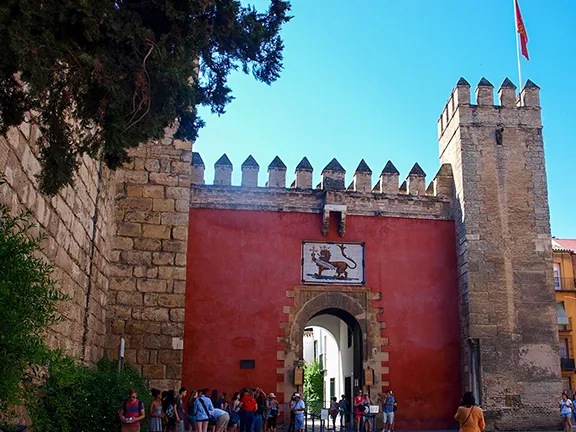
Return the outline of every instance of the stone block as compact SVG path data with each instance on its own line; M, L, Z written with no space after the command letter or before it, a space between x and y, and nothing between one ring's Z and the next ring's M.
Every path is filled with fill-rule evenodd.
M134 249L142 251L160 251L162 246L160 240L151 238L138 238L134 240Z
M171 308L180 307L185 307L185 295L181 294L159 294L158 297L158 305L162 307L167 307Z
M132 312L132 316L134 320L146 321L161 322L168 321L169 313L168 309L164 308L152 307L144 307L140 308L133 308Z
M180 364L182 361L182 350L170 350L160 350L158 353L158 359L159 363L164 364Z
M178 176L167 173L163 173L157 172L159 173L150 173L150 182L154 184L169 186L178 186Z
M152 261L152 257L151 252L143 251L122 251L120 255L121 262L127 264L146 266L150 266Z
M141 306L143 303L143 294L139 292L133 292L119 292L116 299L116 303L119 305L136 306Z
M143 197L145 197L157 199L163 199L164 197L164 186L160 185L147 185L143 187L142 193Z
M170 310L170 321L175 322L184 322L185 312L184 308L175 308Z
M189 199L190 195L190 189L185 187L166 187L166 198L171 198L176 199L185 200Z
M141 223L148 224L160 224L160 212L152 211L128 210L126 210L124 216L125 221Z
M136 278L153 279L157 278L158 274L158 270L157 267L137 266L136 265L133 269L133 276Z
M109 286L110 290L115 291L136 291L136 281L130 277L124 278L116 277L112 277L109 282Z
M172 238L175 240L181 240L185 241L187 240L188 232L188 227L187 225L185 226L177 226L172 228Z
M142 197L143 195L143 186L141 185L126 185L125 192L126 190L126 196L131 197Z
M174 263L176 253L164 252L154 252L152 256L154 265L162 266L163 265L170 265Z
M163 240L162 244L163 246L163 251L168 252L186 252L187 245L187 241L173 240Z
M153 202L153 209L154 211L165 212L173 212L175 209L175 200L173 199L154 199Z
M122 222L118 224L117 236L136 237L140 237L142 232L142 228L141 224L137 223L129 222Z
M158 277L161 279L176 280L186 280L186 267L164 266L166 267L159 267L159 273Z
M166 212L161 215L161 222L163 225L182 226L188 226L188 213L180 213Z
M167 289L167 285L166 280L154 279L138 279L137 284L137 290L141 292L150 292L165 293Z
M166 365L166 378L180 380L182 376L182 365L180 364L168 364L170 365Z
M160 239L170 239L170 227L165 225L143 225L143 237L149 238Z
M154 379L162 379L166 377L166 370L164 365L158 364L147 364L142 366L142 371L143 375L147 378Z

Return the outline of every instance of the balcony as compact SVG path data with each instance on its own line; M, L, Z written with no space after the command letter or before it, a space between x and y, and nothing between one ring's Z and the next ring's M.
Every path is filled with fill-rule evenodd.
M558 325L558 329L559 333L567 333L572 331L573 330L572 323L572 317L569 317L569 323L566 325Z
M561 358L561 367L562 371L574 371L575 367L575 360L570 358Z
M575 291L576 289L576 281L574 278L570 278L560 277L554 276L554 285L555 291Z

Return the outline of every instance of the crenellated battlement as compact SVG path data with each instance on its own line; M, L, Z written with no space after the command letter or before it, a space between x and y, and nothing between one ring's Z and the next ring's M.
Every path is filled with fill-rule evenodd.
M322 169L320 183L313 187L313 167L305 156L297 165L293 182L286 188L286 165L277 155L268 166L268 179L264 186L258 184L259 163L250 155L241 165L241 185L232 185L233 162L224 154L215 163L214 184L205 184L204 175L205 165L199 154L194 152L192 159L191 207L248 210L305 212L310 213L322 213L332 206L345 209L346 214L373 216L437 219L450 219L453 178L450 165L443 165L426 188L426 174L417 162L408 173L403 184L399 186L400 173L391 161L387 162L377 178L373 179L373 172L364 159L360 161L353 174L351 183L346 187L346 170L335 157Z
M264 186L258 186L259 164L250 154L241 165L242 180L239 187L244 189L253 188L271 189L302 190L311 189L329 191L340 191L349 193L422 196L439 197L449 197L434 186L441 181L448 169L441 169L432 182L426 188L426 174L416 162L400 187L399 180L400 174L391 161L387 162L374 185L372 171L363 158L354 172L352 181L346 188L345 184L346 170L335 157L321 170L321 181L313 189L313 175L314 169L305 156L295 168L295 178L290 187L286 188L286 175L287 167L277 155L268 166L268 180ZM214 163L214 186L223 186L236 187L232 182L233 164L225 153ZM192 159L192 185L206 185L204 176L205 168L204 162L199 153L194 152Z
M494 95L494 87L486 78L482 78L477 85L475 91L475 103L472 103L470 85L464 78L460 78L452 92L438 120L438 135L440 140L445 134L452 135L460 125L485 125L505 126L528 125L532 127L541 127L540 110L540 88L530 80L526 81L524 88L517 94L516 87L507 77L502 83L497 93L498 97L498 104L495 104Z

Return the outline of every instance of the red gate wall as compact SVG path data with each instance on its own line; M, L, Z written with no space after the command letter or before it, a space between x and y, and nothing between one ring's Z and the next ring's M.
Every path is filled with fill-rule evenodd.
M366 285L382 293L382 300L372 301L373 306L385 310L378 318L387 324L381 335L389 338L390 361L382 364L390 367L390 374L381 377L389 383L399 401L396 429L438 429L455 427L453 416L461 395L459 324L454 223L449 221L353 216L348 216L345 239L339 238L334 222L328 237L321 236L321 214L203 209L190 209L189 228L183 378L183 385L189 388L217 388L230 394L239 388L260 386L267 392L276 391L276 368L285 366L276 359L280 320L286 319L282 307L292 305L292 299L286 297L286 290L301 284L301 240L365 242ZM240 369L240 360L255 359L255 369Z

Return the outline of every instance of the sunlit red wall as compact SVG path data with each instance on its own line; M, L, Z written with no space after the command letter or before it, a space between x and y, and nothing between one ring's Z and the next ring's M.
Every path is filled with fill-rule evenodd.
M382 293L382 300L373 301L373 306L384 310L378 319L387 322L381 336L389 338L389 345L382 348L390 352L390 361L382 364L390 368L390 373L381 378L389 382L399 402L396 429L437 429L454 427L453 416L461 395L459 330L454 222L395 218L348 216L345 239L338 236L334 220L328 237L321 236L321 214L200 209L190 209L183 377L183 384L189 388L216 388L230 393L240 388L261 386L267 392L276 391L277 367L284 367L283 361L277 361L277 339L284 306L292 305L292 299L286 297L286 290L301 284L301 240L365 242L366 285ZM241 359L255 359L255 369L239 369Z

